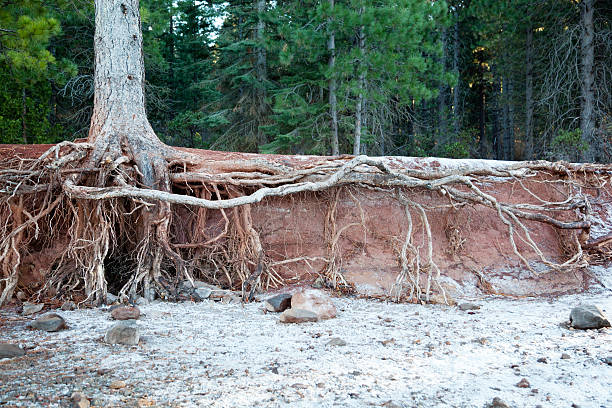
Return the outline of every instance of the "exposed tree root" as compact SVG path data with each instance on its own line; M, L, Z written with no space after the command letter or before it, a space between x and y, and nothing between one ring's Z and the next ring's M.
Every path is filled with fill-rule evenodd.
M597 250L600 257L609 255L608 243L588 243L591 209L583 189L603 187L610 179L612 166L572 165L567 163L531 162L468 165L437 172L406 169L391 158L372 158L364 156L321 159L313 165L299 168L264 160L202 162L201 158L160 145L154 155L145 157L121 146L97 145L65 142L53 147L36 160L14 160L0 170L0 305L10 299L20 279L23 258L62 243L62 249L44 265L45 289L53 288L58 295L67 295L66 289L82 291L87 300L96 303L105 299L111 275L120 282L119 295L130 299L138 295L176 298L179 284L199 279L242 290L244 300L251 299L256 290L283 285L283 279L275 268L293 262L325 261L321 274L333 288L349 287L342 273L341 237L351 229L363 229L364 235L363 248L367 247L367 228L360 200L350 186L386 191L404 207L406 228L398 259L400 271L391 294L397 300L430 302L434 292L447 299L439 280L441 271L435 263L429 212L434 210L411 198L415 192L430 191L448 199L446 231L450 255L467 250L456 221L449 218L455 209L464 206L483 206L494 210L507 229L507 236L516 257L535 273L522 248L526 247L551 269L562 270L584 267L589 259L582 249ZM268 256L252 220L251 206L266 199L327 190L328 204L323 241L328 245L326 258L304 256L274 261ZM533 238L527 221L548 224L564 234L567 256L561 260L548 259ZM502 202L488 191L501 176L506 183L512 181L531 200L521 204ZM361 221L338 225L338 203L341 194L351 199ZM524 182L537 176L539 181L554 187L564 199L552 202L538 196ZM109 265L132 265L120 274L107 270ZM111 257L126 257L114 262Z

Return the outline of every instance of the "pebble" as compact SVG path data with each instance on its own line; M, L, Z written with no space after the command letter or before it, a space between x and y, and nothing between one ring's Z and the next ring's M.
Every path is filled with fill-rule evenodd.
M267 311L274 312L282 312L291 307L291 302L292 294L280 294L270 298L265 301L265 307Z
M9 343L0 343L0 359L5 358L11 358L24 356L27 352L17 345Z
M482 307L481 306L473 303L466 302L466 303L459 304L458 308L463 311L467 311L478 310Z
M35 304L27 302L23 304L23 308L21 314L25 316L40 312L44 307L44 304Z
M115 308L111 311L111 315L114 320L134 320L140 318L140 311L138 307L134 306L122 306Z
M72 406L72 407L77 408L89 408L90 406L90 402L85 395L81 392L73 392L71 396Z
M120 380L116 380L112 382L111 383L109 386L110 389L120 389L125 388L127 384L126 385L125 381Z
M486 408L510 408L508 404L507 404L502 400L498 397L495 397L492 401L492 402L486 405Z
M311 322L315 322L319 319L317 314L311 311L302 309L296 309L292 308L286 310L281 314L279 319L281 323L296 323Z
M542 358L538 358L537 361L537 362L542 363L548 364L547 358L545 357L540 357Z
M104 339L105 343L114 344L137 345L140 338L140 334L138 326L136 325L134 321L127 321L119 322L112 326L106 333Z
M48 313L41 316L29 324L32 328L49 332L56 332L67 328L65 320L59 315L55 313Z
M562 353L561 358L562 359L569 359L572 357L567 353Z
M521 388L528 388L530 387L530 383L529 382L526 378L522 378L516 385L516 387Z
M341 338L335 337L331 339L330 339L326 345L329 346L346 346L347 344L347 342Z

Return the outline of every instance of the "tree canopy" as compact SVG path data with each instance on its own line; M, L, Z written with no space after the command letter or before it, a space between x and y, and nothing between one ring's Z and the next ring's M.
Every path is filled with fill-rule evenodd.
M248 1L140 1L145 57L147 111L151 124L163 141L172 145L225 150L315 154L350 153L514 159L560 159L610 162L612 151L612 85L612 10L600 1L519 0L512 3L494 0L448 1L394 0ZM0 22L0 143L38 143L71 140L87 135L93 99L93 5L81 0L55 0L47 2L20 0L2 6Z

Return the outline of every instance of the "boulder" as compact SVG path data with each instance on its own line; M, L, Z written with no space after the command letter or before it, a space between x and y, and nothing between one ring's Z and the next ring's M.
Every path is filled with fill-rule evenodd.
M313 312L308 310L291 308L284 311L280 316L280 322L285 323L296 323L311 322L315 322L319 319L317 314Z
M17 345L8 343L0 343L0 359L5 358L11 358L18 357L22 356L26 354L26 351L21 348Z
M114 344L137 345L139 341L140 337L139 329L134 321L121 321L112 326L106 333L104 339L105 343Z
M319 320L334 318L337 313L336 308L329 296L323 291L315 289L303 289L293 294L291 301L291 309L301 309L309 311L316 314Z
M138 307L134 306L122 306L115 308L111 311L111 315L113 319L118 320L134 320L140 318L140 311Z
M59 315L55 313L47 313L30 323L30 327L35 329L42 330L49 332L56 332L67 328L65 320Z
M280 294L270 298L265 301L265 307L267 311L274 312L282 312L291 307L291 302L292 294Z
M27 302L23 304L23 308L21 314L25 316L25 315L29 315L40 312L43 308L45 304L36 304Z
M599 307L591 304L580 305L572 309L570 315L570 322L571 326L577 329L597 329L611 326L610 321Z

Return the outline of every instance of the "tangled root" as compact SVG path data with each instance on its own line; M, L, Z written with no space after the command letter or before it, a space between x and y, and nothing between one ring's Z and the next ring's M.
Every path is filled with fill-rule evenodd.
M284 285L277 268L291 262L309 261L308 256L273 261L268 255L252 219L251 206L267 198L326 191L328 206L324 222L324 235L327 251L321 275L332 288L350 288L342 272L341 236L351 229L360 229L367 235L364 211L353 187L386 191L403 207L407 228L398 256L400 271L390 294L397 300L429 302L434 291L447 298L440 282L440 270L434 261L432 234L428 212L434 210L410 198L417 191L427 191L444 196L448 200L445 230L451 256L467 250L461 229L453 215L456 208L464 206L481 206L493 209L507 230L507 236L516 257L535 273L518 244L526 246L550 269L559 270L584 267L589 259L587 238L590 225L590 204L582 190L606 186L612 172L611 166L584 166L539 161L470 166L435 172L406 169L390 158L351 157L321 158L317 163L297 168L270 159L218 160L203 169L201 159L177 152L173 157L166 155L143 175L140 164L127 154L94 154L90 144L65 142L52 147L36 160L14 159L0 171L0 305L10 299L27 266L23 261L44 253L36 266L45 278L41 293L51 290L61 297L80 290L86 301L98 303L104 300L109 289L108 276L114 276L113 287L124 297L157 295L177 299L179 284L198 279L241 290L245 301L252 299L254 292ZM526 220L550 225L572 241L562 262L547 259L532 237ZM511 181L532 199L527 204L504 203L487 191L487 184L495 184L500 177ZM548 175L539 181L554 186L565 198L556 202L547 201L530 190L524 181L538 174ZM338 225L338 203L341 192L350 198L359 212L359 221ZM595 245L600 257L610 255L606 245Z

